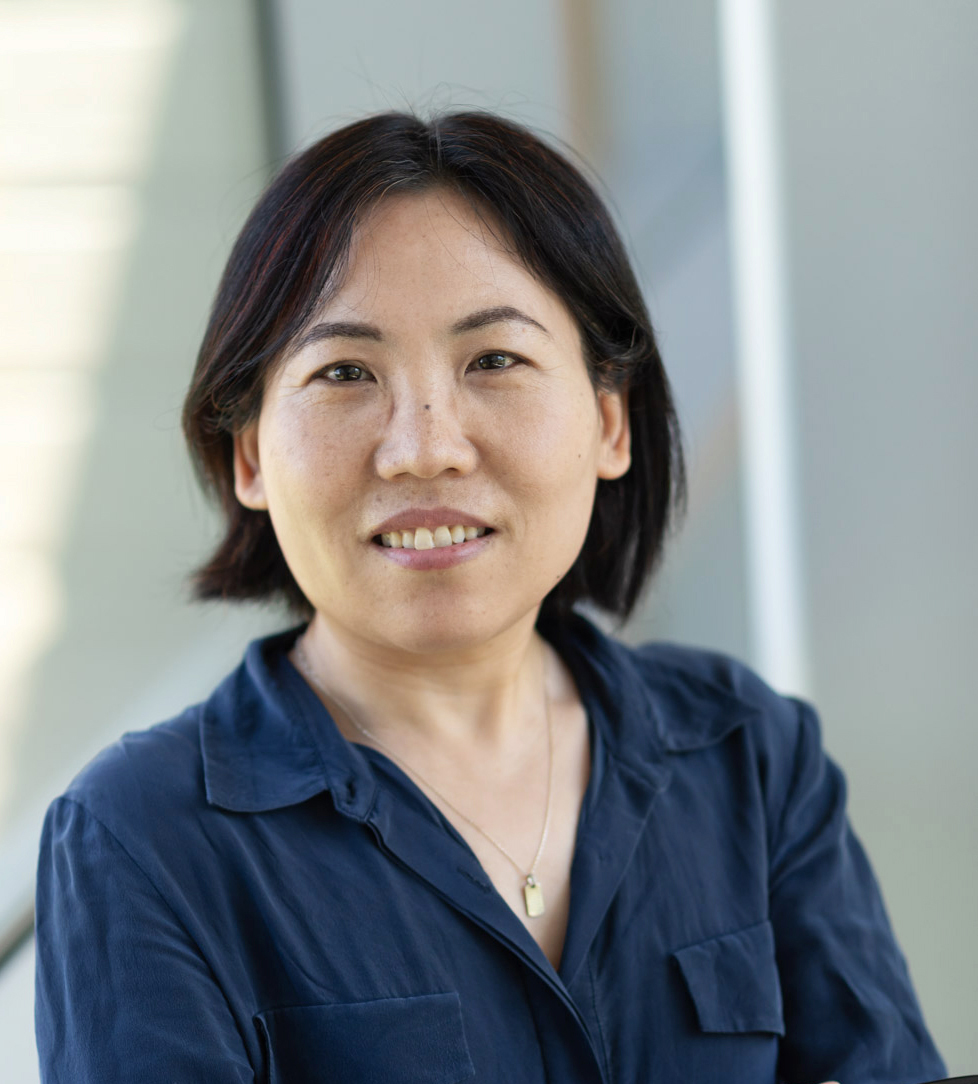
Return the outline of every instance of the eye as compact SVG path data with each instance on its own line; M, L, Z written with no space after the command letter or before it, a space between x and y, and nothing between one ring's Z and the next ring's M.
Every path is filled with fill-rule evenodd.
M349 363L344 363L331 366L323 370L319 375L331 382L359 382L369 379L370 375L367 370L357 365Z
M470 367L474 368L478 371L489 371L500 370L510 368L517 364L517 359L511 355L503 353L493 352L481 356L474 361Z

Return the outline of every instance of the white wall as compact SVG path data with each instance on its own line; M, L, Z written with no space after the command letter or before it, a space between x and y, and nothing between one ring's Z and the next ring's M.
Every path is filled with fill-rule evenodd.
M827 743L848 771L853 819L869 847L936 1038L958 1074L978 1070L978 931L978 790L974 782L978 735L971 677L978 651L978 423L978 66L978 5L969 0L823 0L819 3L777 5L782 104L808 604L815 697L824 720Z
M280 0L275 6L287 147L293 149L369 112L454 106L500 110L565 137L570 125L565 89L559 0L502 0L490 5L463 5L451 0L426 0L422 3L399 4L384 0L363 0L355 5L325 5L317 0Z
M9 1084L39 1084L38 1062L34 1039L33 1012L34 948L33 941L29 941L10 959L0 975L0 1033L2 1037L4 1053L3 1078Z

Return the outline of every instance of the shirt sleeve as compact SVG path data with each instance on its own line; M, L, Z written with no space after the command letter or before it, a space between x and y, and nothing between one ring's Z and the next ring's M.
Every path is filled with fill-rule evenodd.
M42 835L36 898L36 1030L42 1084L113 1084L140 1080L141 1084L171 1084L175 1081L206 1080L210 1084L253 1084L255 1077L238 1027L210 968L175 914L117 839L79 803L62 797L49 808Z
M780 1080L796 1084L834 1080L847 1084L917 1084L946 1076L946 1069L926 1029L904 959L895 940L873 872L845 814L846 787L841 770L823 753L817 716L808 706L797 701L798 737L790 785L773 841L770 871L770 910L783 995L786 1033L778 1062Z

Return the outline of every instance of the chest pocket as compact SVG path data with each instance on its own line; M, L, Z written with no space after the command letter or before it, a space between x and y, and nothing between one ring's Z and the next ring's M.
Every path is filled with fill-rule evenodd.
M268 1056L268 1084L455 1084L474 1076L475 1072L465 1040L459 996L455 992L352 1003L279 1008L258 1013L255 1019L265 1039Z
M751 927L688 946L673 953L678 963L695 1008L701 1031L709 1033L768 1032L783 1036L785 1032L782 1007L782 996L776 962L773 932L770 922L766 920Z

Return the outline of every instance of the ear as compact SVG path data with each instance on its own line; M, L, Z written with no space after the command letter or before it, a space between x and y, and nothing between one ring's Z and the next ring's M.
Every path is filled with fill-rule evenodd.
M267 510L268 506L260 467L258 443L258 423L254 422L235 434L233 438L233 460L235 493L240 503L249 509L258 510Z
M597 395L599 414L602 428L597 471L598 478L611 480L619 478L627 472L631 464L631 450L630 429L627 402L627 391L623 389L609 392L599 391Z

